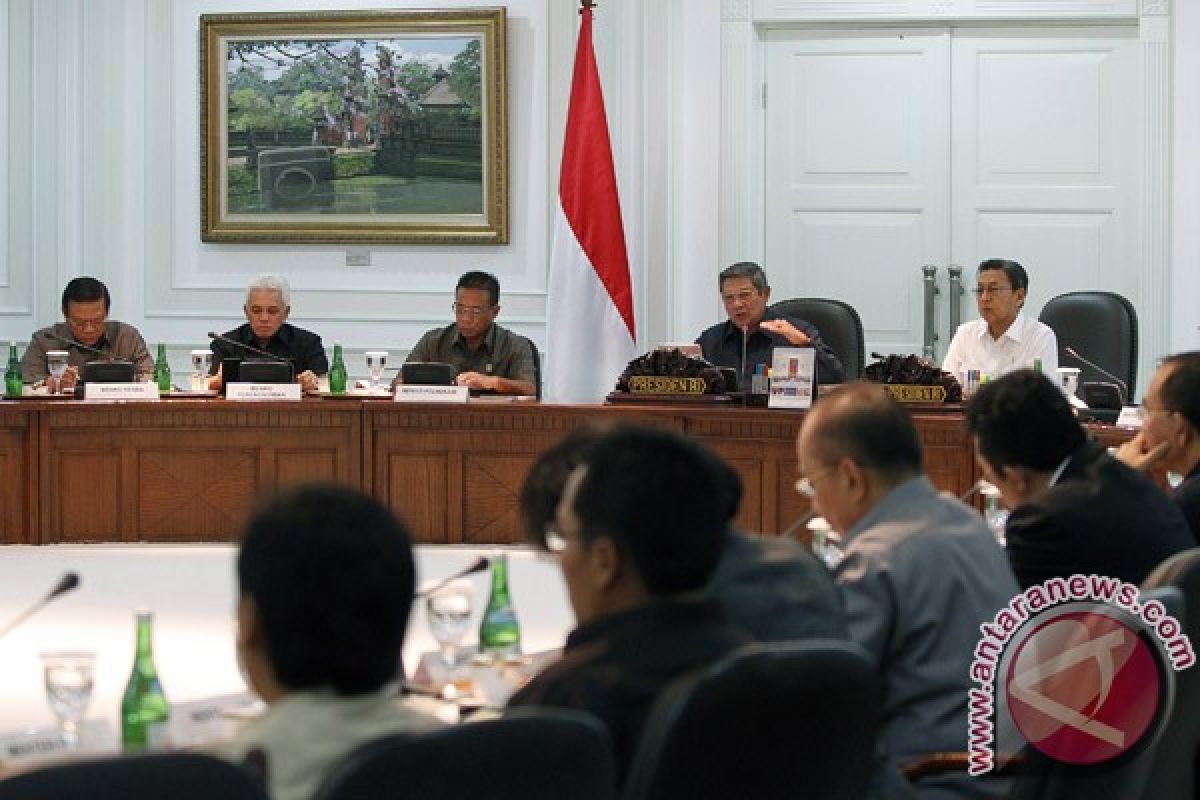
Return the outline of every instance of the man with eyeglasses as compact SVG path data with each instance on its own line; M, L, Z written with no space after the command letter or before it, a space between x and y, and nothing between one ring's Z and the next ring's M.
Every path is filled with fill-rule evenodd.
M610 731L620 776L627 774L646 719L657 696L675 679L711 664L738 647L751 642L753 638L701 592L718 566L725 540L729 498L726 482L714 456L693 440L675 432L640 426L621 426L599 436L567 478L555 512L553 539L562 544L555 549L577 626L567 637L562 658L541 672L511 698L509 706L545 706L577 709L597 715Z
M462 275L457 283L452 311L455 315L455 323L429 331L422 336L408 356L407 362L439 362L451 364L459 371L455 382L472 390L499 394L537 396L537 378L534 363L534 345L531 340L495 324L499 311L499 282L493 274L479 271L471 271Z
M840 383L844 378L844 369L838 357L822 339L818 329L809 322L777 313L768 308L771 290L762 266L752 262L738 262L720 271L718 285L728 319L703 331L695 342L700 345L705 359L713 365L737 369L740 388L749 389L751 376L760 365L770 366L774 347L811 347L815 349L817 378L819 384Z
M853 383L821 400L804 419L797 443L798 465L807 479L798 488L812 497L816 509L846 539L845 554L834 570L844 600L851 639L865 648L880 673L884 689L880 746L888 767L877 772L875 796L898 796L890 787L903 763L934 752L967 750L967 707L971 662L980 627L1019 592L1005 555L978 512L953 497L936 491L924 471L920 440L909 415L876 384ZM1008 787L1006 781L960 775L930 777L916 783L917 797L1003 797Z
M102 282L92 277L80 276L69 281L63 292L61 301L64 321L34 333L22 361L22 377L25 382L35 384L52 382L53 378L49 376L46 355L50 350L62 350L68 352L68 367L62 378L62 390L72 390L79 380L80 368L86 363L107 358L132 362L139 379L147 377L153 372L153 362L143 338L136 328L125 323L108 319L111 302L109 291Z
M1021 587L1031 587L1056 577L1095 574L1139 585L1161 561L1197 543L1180 510L1147 478L1108 455L1104 446L1089 437L1057 383L1030 370L1019 370L984 385L966 405L967 428L974 439L976 456L983 478L995 485L1010 512L1006 524L1006 553Z
M214 339L210 345L213 355L209 388L221 389L224 382L224 360L229 359L262 359L254 350L262 351L291 362L296 382L300 384L305 392L316 392L318 388L318 377L328 373L328 360L319 334L294 326L287 321L290 314L290 284L280 275L262 275L251 281L247 288L243 312L248 322L223 334L221 339Z
M990 259L982 262L977 269L977 285L972 291L976 298L980 319L967 322L959 326L945 355L942 368L961 379L961 373L966 370L977 370L991 377L997 377L1012 370L1032 367L1039 361L1044 374L1055 375L1058 366L1056 337L1052 329L1035 319L1026 316L1023 312L1029 281L1026 270L1016 260Z
M1200 350L1171 355L1163 361L1153 377L1142 403L1144 421L1138 434L1119 449L1118 458L1137 469L1145 470L1158 466L1183 477L1172 493L1172 497L1186 518L1194 536L1200 541Z

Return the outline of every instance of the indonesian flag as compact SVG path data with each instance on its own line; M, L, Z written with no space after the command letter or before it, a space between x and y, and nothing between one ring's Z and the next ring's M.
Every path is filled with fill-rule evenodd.
M603 399L614 387L616 379L636 353L632 287L603 97L592 44L592 9L585 4L578 40L562 161L548 284L547 342L551 350L546 379L546 398L561 402L594 402Z

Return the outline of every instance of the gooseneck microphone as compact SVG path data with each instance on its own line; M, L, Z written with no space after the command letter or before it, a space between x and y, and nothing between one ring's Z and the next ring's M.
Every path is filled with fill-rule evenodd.
M1122 392L1121 399L1123 405L1129 401L1129 392L1127 383L1114 374L1095 363L1082 356L1073 348L1069 346L1064 346L1064 352L1118 384Z
M113 361L114 357L110 354L103 351L97 348L82 344L74 339L60 336L50 330L45 333L48 337L66 345L75 347L84 351L100 356L108 361Z
M30 617L42 608L58 597L75 589L80 585L80 579L78 573L71 571L65 573L56 585L42 598L12 620L0 630L0 640Z
M267 351L238 341L212 331L206 334L211 338L268 358L275 361L287 362L291 363L291 359L274 354Z
M434 593L441 589L450 583L466 576L487 570L490 566L490 562L488 558L484 556L480 556L477 560L467 567L441 580L414 593L416 597L423 597Z

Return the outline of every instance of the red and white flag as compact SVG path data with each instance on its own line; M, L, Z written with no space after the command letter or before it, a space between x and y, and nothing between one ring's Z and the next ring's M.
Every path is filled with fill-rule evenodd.
M633 293L604 103L592 42L592 9L585 3L578 40L564 144L548 284L547 341L550 352L546 382L546 398L560 402L596 402L608 395L628 361L636 355Z

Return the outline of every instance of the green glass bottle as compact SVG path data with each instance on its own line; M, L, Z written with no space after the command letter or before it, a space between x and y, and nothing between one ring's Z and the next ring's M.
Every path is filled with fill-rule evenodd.
M347 372L344 362L342 345L335 343L333 359L329 374L329 389L331 394L337 395L341 395L345 394L347 386Z
M513 658L521 654L520 628L511 599L508 582L507 555L499 552L490 559L491 589L487 606L482 618L479 634L479 651L482 656L497 659Z
M168 745L168 729L169 707L159 679L153 656L153 614L148 611L139 611L136 615L136 648L133 668L123 696L121 707L121 732L123 749L128 752L162 749Z
M158 343L157 357L154 366L153 376L160 392L170 392L172 388L171 377L171 372L167 356L165 343Z
M5 373L5 396L16 398L22 396L23 384L21 369L17 354L17 346L15 342L10 342L9 356Z

